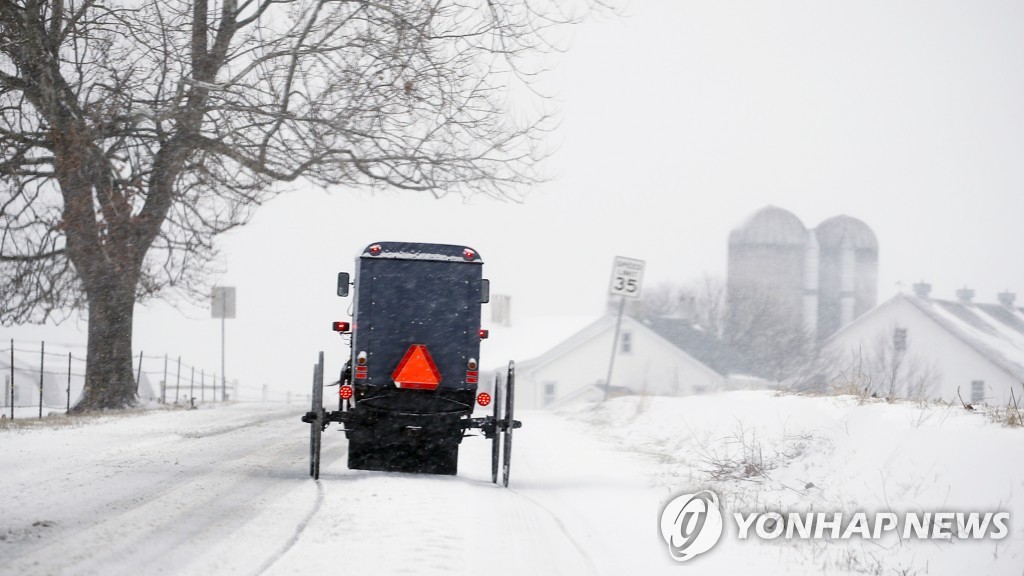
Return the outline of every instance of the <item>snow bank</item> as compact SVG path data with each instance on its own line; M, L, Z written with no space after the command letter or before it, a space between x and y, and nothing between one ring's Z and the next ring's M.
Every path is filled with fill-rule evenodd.
M902 540L897 537L875 541L742 541L724 538L714 554L723 554L721 547L745 555L754 547L772 549L787 557L787 564L825 573L945 574L1019 574L1024 562L1024 462L1019 453L1024 429L1000 427L984 416L955 406L863 401L853 397L806 397L747 391L683 398L626 397L605 403L564 410L560 413L599 434L610 445L645 463L650 481L674 494L709 488L720 494L726 514L736 511L936 512L941 511L1010 512L1011 535L1003 540Z

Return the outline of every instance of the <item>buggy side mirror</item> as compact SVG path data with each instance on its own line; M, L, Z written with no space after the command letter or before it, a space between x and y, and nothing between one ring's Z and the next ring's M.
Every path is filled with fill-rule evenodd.
M340 297L345 297L349 295L349 273L345 272L338 272L337 289L337 295Z
M488 303L490 296L490 287L488 279L482 279L481 282L480 303Z

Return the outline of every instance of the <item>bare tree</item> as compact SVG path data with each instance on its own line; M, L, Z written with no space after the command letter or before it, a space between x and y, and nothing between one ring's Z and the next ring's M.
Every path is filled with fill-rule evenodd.
M726 311L726 283L722 278L705 272L700 278L693 280L687 288L691 298L694 321L701 326L710 334L717 338L724 338Z
M781 382L792 379L809 363L816 354L817 342L805 329L799 311L793 309L768 289L758 286L752 286L734 290L728 294L725 333L725 338L747 361L755 375Z
M818 342L805 328L799 313L766 287L755 285L742 287L727 294L726 283L719 277L707 273L683 285L665 283L646 290L640 304L634 311L634 315L645 318L664 317L685 318L702 327L708 334L725 341L743 357L748 368L755 375L781 382L799 378L817 354Z
M708 273L702 275L684 284L664 283L645 289L637 315L644 318L667 317L685 318L700 326L709 334L717 338L721 338L724 330L725 312L725 283L721 278Z
M554 3L535 4L527 0L450 1L238 0L25 0L0 2L0 272L0 319L5 325L65 317L68 310L87 308L89 337L85 394L79 410L120 407L134 403L135 385L131 368L132 313L135 302L170 287L195 293L203 286L202 270L214 254L213 237L248 221L254 209L282 189L274 184L303 178L323 186L390 186L414 191L511 196L519 184L535 182L547 113L520 120L509 98L510 85L527 83L538 70L528 69L526 57L549 48L551 26L573 20Z
M681 286L673 283L664 282L659 284L645 288L641 298L634 307L634 316L645 318L668 317L684 317L687 313L686 299L690 297ZM608 308L614 308L615 304L610 298Z

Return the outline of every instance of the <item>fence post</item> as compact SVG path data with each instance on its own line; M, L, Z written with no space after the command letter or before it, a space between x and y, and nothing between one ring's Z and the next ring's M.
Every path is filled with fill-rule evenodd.
M165 352L163 379L161 387L161 395L160 404L166 404L166 388L167 376L168 360L168 356Z
M67 399L66 414L69 414L70 410L70 389L71 381L72 359L72 355L70 351L68 354L68 373L66 395Z
M45 341L41 341L40 370L39 393L39 410L38 417L42 419L43 401L44 379L45 350Z
M191 369L191 377L189 397L190 399L190 405L194 407L194 365Z
M136 383L136 397L138 397L139 390L141 379L141 372L143 357L143 351L140 350L139 360L137 372Z
M205 403L205 370L201 368L201 401Z
M217 375L215 372L213 375L213 379L212 392L213 402L217 402Z
M15 374L14 365L14 341L12 337L11 341L10 356L11 388L10 389L10 416L13 421L15 416L14 412L15 396L15 382L14 378Z
M181 363L181 356L179 355L177 363L176 389L175 398L175 405L177 405L180 397L180 379L181 373L180 375Z

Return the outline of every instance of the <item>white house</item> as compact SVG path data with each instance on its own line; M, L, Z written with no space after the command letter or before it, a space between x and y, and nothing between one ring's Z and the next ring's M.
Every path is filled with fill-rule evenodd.
M1 354L0 359L0 378L3 382L0 407L11 407L13 397L13 407L30 407L37 406L40 401L40 368L38 364L34 364L15 358L13 371L11 367L11 362L7 354ZM47 367L43 374L42 389L43 395L42 400L44 407L49 408L65 407L67 398L67 378L65 364L63 375L60 368Z
M665 319L644 322L625 315L620 328L611 380L612 394L628 393L678 396L715 391L725 387L727 367L737 359L718 341L683 320ZM555 344L539 355L516 362L516 406L525 409L554 407L572 402L601 399L604 395L604 383L607 378L617 317L608 315L597 319Z
M38 406L40 400L39 396L40 378L39 353L19 351L12 372L9 350L0 355L0 378L3 382L0 399L0 408L9 408L13 402L13 407L31 407ZM50 409L60 409L67 406L70 387L70 403L73 407L80 400L84 386L84 362L79 360L71 370L69 383L68 364L62 353L47 353L43 376L43 407ZM140 403L155 403L159 398L160 386L154 386L146 372L135 373L141 377L138 383L138 396ZM174 385L168 390L168 401L173 402ZM187 385L182 393L187 392Z
M1019 399L1024 393L1024 310L1013 305L1014 294L1002 293L997 304L973 303L973 291L965 289L957 292L958 299L953 301L931 298L928 284L916 284L914 294L899 294L871 310L836 333L824 344L832 365L829 373L830 381L855 380L869 387L880 396L941 398L949 401L1003 405L1009 401L1011 392Z

